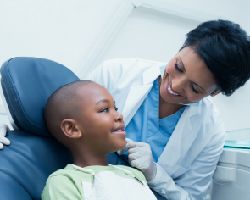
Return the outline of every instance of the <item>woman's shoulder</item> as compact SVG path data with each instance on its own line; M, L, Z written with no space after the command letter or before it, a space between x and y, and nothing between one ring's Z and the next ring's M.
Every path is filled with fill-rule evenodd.
M113 59L108 59L103 61L103 63L108 64L118 63L122 64L123 63L132 64L136 63L141 64L139 63L146 64L164 64L164 62L162 62L154 60L147 59L141 58L111 58Z
M222 133L224 129L224 125L223 120L215 104L208 96L197 103L192 105L187 109L187 114L186 112L187 117L191 117L196 119L197 121L197 123L199 123L204 126L209 127L210 127L209 130L214 130L211 132L217 132L217 130L221 130Z
M212 116L216 113L218 113L218 111L215 104L211 99L212 98L206 97L204 98L198 102L196 103L194 103L189 106L190 112L192 112L197 115L197 114L199 115Z
M210 97L207 97L203 99L201 103L202 103L201 105L203 108L205 114L209 114L213 120L214 119L221 121L221 120L218 119L222 119L219 113L219 111L216 105Z
M132 70L131 69L135 70L148 68L153 67L159 67L165 64L162 62L140 58L115 58L113 59L109 59L104 61L100 64L101 68L105 69L106 70L113 70L128 69Z
M100 84L106 86L111 92L114 86L116 88L117 83L119 83L119 86L124 85L126 86L139 81L139 82L145 79L147 79L145 80L152 79L152 76L154 80L160 73L160 69L163 64L163 63L156 61L148 60L137 58L118 58L114 59L106 60L102 63L89 75L88 79L95 81Z

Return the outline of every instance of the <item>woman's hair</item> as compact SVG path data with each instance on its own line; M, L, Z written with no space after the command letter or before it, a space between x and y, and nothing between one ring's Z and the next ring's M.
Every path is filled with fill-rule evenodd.
M229 96L238 88L244 85L246 81L250 78L250 42L246 32L239 25L227 20L223 20L214 20L205 22L199 25L191 31L186 35L186 40L182 48L186 47L190 47L197 53L199 57L203 59L205 63L213 74L216 80L220 90L224 95Z

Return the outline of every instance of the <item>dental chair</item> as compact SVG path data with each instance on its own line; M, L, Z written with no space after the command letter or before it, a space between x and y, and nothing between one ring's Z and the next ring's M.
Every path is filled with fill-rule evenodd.
M47 131L43 117L43 110L46 103L47 99L55 90L64 85L80 79L74 73L64 66L50 60L38 58L31 58L21 57L17 58L13 58L4 63L1 68L1 83L4 95L10 114L14 121L14 123L19 129L7 133L11 144L0 151L0 199L9 200L22 200L41 199L41 193L46 182L48 176L57 169L62 168L71 161L68 151L51 137Z

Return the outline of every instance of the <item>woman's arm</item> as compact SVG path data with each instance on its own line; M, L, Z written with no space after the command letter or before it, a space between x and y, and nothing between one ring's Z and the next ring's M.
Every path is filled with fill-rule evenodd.
M157 163L153 163L153 159L145 159L153 156L147 155L152 153L149 145L145 143L139 142L128 143L129 153L129 160L132 166L142 170L145 176L148 180L148 185L155 191L162 196L170 200L192 200L190 199L200 200L205 199L206 193L209 186L212 180L212 177L221 153L223 148L224 139L222 134L218 134L217 137L213 137L209 144L199 155L193 163L189 170L180 176L174 179ZM150 166L154 166L155 170ZM154 175L152 179L152 174Z
M213 175L224 145L224 134L218 134L215 135L209 143L209 145L203 149L203 150L199 155L194 161L188 171L182 175L174 179L173 179L169 175L161 166L157 164L157 171L156 175L154 179L148 183L150 187L161 195L165 197L170 200L187 200L191 199L200 200L204 199L207 194L207 191L212 181Z

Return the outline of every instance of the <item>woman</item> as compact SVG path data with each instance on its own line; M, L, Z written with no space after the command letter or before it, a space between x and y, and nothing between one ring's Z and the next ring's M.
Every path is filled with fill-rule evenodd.
M216 20L203 23L188 33L185 43L177 54L171 59L167 65L151 61L138 59L116 59L107 61L100 65L88 78L106 87L112 94L118 107L124 116L126 124L126 135L134 142L128 142L128 160L132 166L141 169L149 182L149 186L156 192L167 199L204 199L223 148L224 140L224 131L221 119L208 96L214 96L220 93L229 96L250 78L250 44L246 32L238 25L226 20ZM112 154L111 163L122 163L126 153L118 157Z

